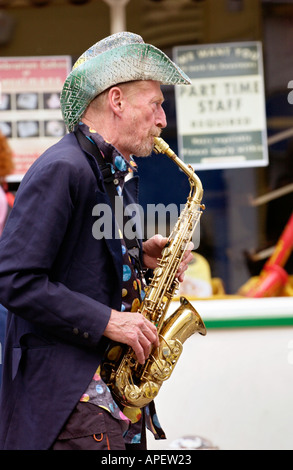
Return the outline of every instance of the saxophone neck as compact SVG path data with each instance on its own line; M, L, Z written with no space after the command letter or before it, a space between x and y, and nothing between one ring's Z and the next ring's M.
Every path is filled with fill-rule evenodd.
M200 205L203 195L203 189L201 181L190 165L186 165L174 152L169 146L163 139L158 137L154 137L154 153L161 153L165 154L176 163L179 168L188 176L189 180L192 190L193 195L192 198L196 199Z

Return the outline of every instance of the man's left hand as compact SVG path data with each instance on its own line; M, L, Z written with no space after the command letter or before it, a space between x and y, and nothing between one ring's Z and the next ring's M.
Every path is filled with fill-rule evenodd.
M159 234L156 234L148 240L143 243L143 258L144 266L151 269L155 269L158 264L158 258L160 258L163 249L168 241L168 238L163 236ZM184 274L188 267L188 265L191 261L193 257L191 250L195 247L191 241L179 266L177 273L177 277L180 283L184 278Z

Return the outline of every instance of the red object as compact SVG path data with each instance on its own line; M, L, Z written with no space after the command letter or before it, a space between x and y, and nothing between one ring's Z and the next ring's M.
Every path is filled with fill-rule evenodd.
M288 275L286 271L280 266L276 265L271 265L266 268L261 274L256 284L246 296L257 298L262 297L270 297L277 296L288 280Z
M256 283L244 296L257 298L260 297L272 297L278 295L288 280L288 274L283 268L287 261L291 253L293 246L293 214L292 214L283 231L278 241L274 252L265 264Z
M283 231L278 241L275 249L273 254L265 264L263 269L266 269L267 266L274 265L284 266L286 263L289 257L293 247L293 212Z

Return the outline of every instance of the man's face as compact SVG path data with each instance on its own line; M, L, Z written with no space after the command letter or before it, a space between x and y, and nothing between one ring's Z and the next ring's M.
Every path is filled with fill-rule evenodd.
M164 99L159 82L153 81L139 81L127 85L123 87L123 92L126 102L125 112L123 117L124 123L124 146L127 147L128 153L138 156L148 156L152 151L154 143L154 136L159 136L162 128L167 127L166 116L162 106Z

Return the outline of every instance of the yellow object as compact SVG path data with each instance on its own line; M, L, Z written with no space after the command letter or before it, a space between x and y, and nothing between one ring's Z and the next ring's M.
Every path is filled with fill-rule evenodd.
M189 297L210 297L213 293L213 289L211 276L211 272L209 264L205 258L201 255L193 252L193 260L191 261L185 274L183 282L180 285L178 295L179 296L185 295Z

